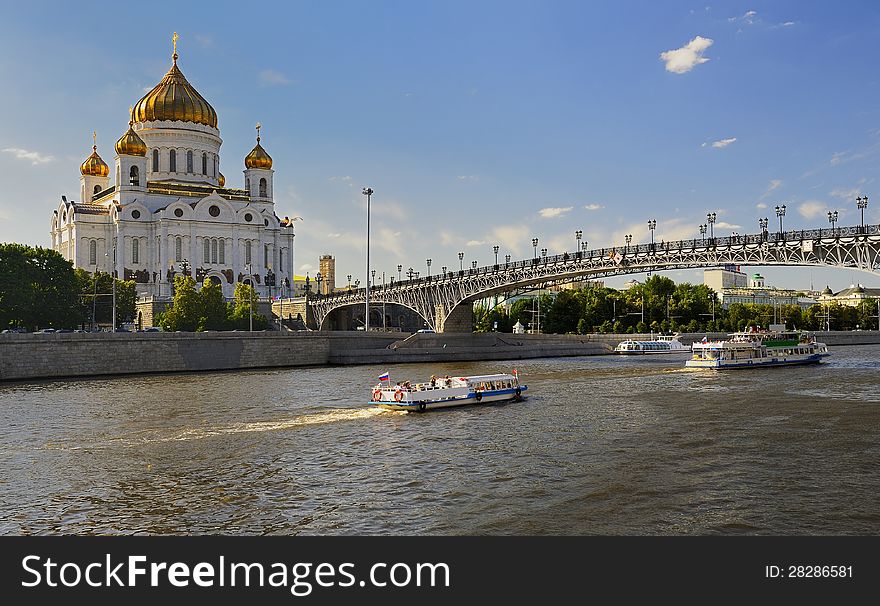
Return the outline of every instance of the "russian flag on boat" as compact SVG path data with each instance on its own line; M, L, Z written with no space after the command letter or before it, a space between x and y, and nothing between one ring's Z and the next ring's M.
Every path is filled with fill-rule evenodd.
M379 380L382 381L388 381L389 379L389 374L387 371L379 376Z

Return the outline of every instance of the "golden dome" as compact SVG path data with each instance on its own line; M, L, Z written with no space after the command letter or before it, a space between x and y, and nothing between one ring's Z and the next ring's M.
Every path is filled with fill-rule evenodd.
M271 169L273 164L272 159L262 146L260 144L260 137L257 135L257 144L249 154L245 157L245 164L246 168L251 169L255 168L262 169Z
M145 143L133 129L133 122L129 121L129 128L115 144L115 149L118 155L128 155L145 157L147 154L147 147Z
M226 180L224 175L220 171L218 178L218 183L221 188L225 187Z
M217 128L217 114L213 108L195 89L186 79L176 64L178 56L175 48L172 67L155 87L135 104L133 112L133 118L135 122L158 121L176 121L191 122Z
M98 154L96 145L94 145L92 154L81 164L81 175L88 176L107 177L110 172L109 166L106 164Z

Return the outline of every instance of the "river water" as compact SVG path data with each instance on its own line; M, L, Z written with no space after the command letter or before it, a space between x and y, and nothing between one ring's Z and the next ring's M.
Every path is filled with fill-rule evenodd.
M623 534L877 534L880 530L880 374L880 346L838 347L824 365L728 372L685 371L680 355L632 358L606 356L481 363L340 367L130 377L0 385L0 534L395 534ZM369 388L386 369L394 380L507 371L515 366L529 389L525 402L413 414L381 411L368 406Z

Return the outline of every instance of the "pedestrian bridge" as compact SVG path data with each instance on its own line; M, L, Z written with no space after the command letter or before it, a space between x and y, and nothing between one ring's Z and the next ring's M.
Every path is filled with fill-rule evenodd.
M715 267L730 264L753 266L829 266L876 272L880 266L880 226L872 225L732 236L624 246L566 253L445 273L371 288L369 304L393 303L411 308L423 317L428 325L437 332L472 332L472 305L474 301L516 289L541 288L568 283L580 279L595 279L628 274L683 269ZM365 289L353 289L328 295L310 296L308 303L319 328L336 308L365 305Z

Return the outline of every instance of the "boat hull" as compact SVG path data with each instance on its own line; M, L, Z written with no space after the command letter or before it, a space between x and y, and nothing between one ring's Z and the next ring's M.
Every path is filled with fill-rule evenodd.
M528 388L524 385L517 388L469 393L465 395L438 399L415 399L411 401L404 400L400 402L376 401L370 402L381 409L411 412L422 412L433 410L466 406L516 401L523 399L523 394Z
M795 357L775 358L771 357L738 361L726 360L689 360L685 363L687 368L693 368L719 370L734 369L744 369L762 367L771 367L816 364L821 362L828 354L821 354L817 353L801 357Z

